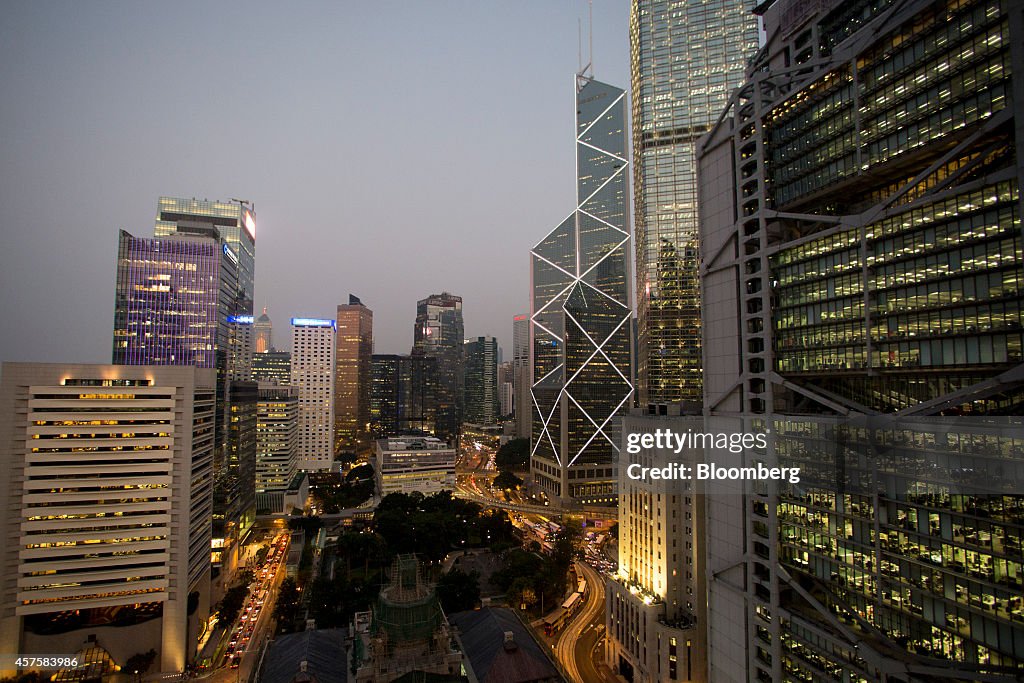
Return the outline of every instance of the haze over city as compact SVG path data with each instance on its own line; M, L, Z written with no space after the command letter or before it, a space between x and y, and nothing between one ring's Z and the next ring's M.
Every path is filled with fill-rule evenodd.
M5 320L0 357L9 360L109 362L118 229L142 236L151 234L159 195L254 201L257 220L256 309L266 306L277 327L275 343L286 348L290 316L330 316L351 291L374 310L374 340L377 353L409 353L417 300L442 289L465 297L466 336L493 335L509 350L512 316L529 308L529 248L574 209L573 75L578 69L580 26L586 61L588 6L580 0L507 4L443 3L88 3L5 3L0 32L0 127L0 254L0 319ZM598 1L593 8L595 75L621 87L628 87L628 5Z

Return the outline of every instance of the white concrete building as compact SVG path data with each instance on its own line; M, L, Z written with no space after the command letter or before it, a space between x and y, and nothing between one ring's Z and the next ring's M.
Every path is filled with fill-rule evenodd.
M179 672L194 657L201 626L209 613L213 444L214 436L215 370L189 367L3 363L0 381L0 510L4 510L0 554L0 639L7 651L29 654L76 653L89 637L121 666L131 655L153 648L159 653L153 669Z
M298 416L298 469L309 471L329 470L333 462L333 440L335 385L335 346L336 324L333 319L293 318L292 323L292 347L290 384L298 388L299 411Z
M670 406L675 416L651 416L636 412L623 419L623 443L618 480L619 502L619 566L617 575L606 586L607 665L632 683L657 683L663 681L705 681L706 677L706 603L704 596L703 496L699 495L699 482L680 479L630 478L640 470L629 466L635 463L646 468L662 468L679 462L690 467L703 457L700 450L671 451L645 448L635 455L628 454L625 439L631 434L653 434L656 430L669 428L674 432L703 431L702 417L680 417L678 407Z
M408 493L415 491L428 495L444 490L454 490L456 481L455 472L456 450L440 440L432 437L420 437L410 436L377 440L374 467L378 490L382 496L395 492Z

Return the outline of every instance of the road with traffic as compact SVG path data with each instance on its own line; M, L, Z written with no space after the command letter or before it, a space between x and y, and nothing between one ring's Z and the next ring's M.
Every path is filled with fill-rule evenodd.
M604 578L586 563L575 562L577 575L585 578L587 582L587 589L584 606L566 627L556 644L555 653L562 666L574 683L602 683L605 679L594 665L593 654L604 627L605 597Z

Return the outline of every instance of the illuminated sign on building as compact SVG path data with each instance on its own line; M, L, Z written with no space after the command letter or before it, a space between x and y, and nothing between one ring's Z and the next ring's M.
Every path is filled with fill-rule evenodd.
M226 242L222 246L222 250L225 255L236 265L238 265L239 261L238 257L229 246Z
M317 327L335 327L335 321L330 319L300 318L292 318L290 323L294 326Z

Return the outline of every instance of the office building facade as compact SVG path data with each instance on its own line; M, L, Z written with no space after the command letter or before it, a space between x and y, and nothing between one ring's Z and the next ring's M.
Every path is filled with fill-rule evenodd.
M492 425L496 423L500 415L498 375L498 363L497 359L499 351L497 340L493 337L478 337L473 339L466 340L464 344L465 374L464 386L465 390L465 421L476 425Z
M292 481L297 468L298 438L298 392L296 387L260 382L258 388L257 419L256 429L257 453L255 488L257 494L271 492L284 492Z
M255 522L255 498L257 455L257 383L250 381L229 381L226 390L224 422L226 426L227 442L222 462L218 462L215 450L215 468L212 562L232 573L237 567L240 544Z
M610 669L633 683L660 683L664 681L707 681L706 601L703 496L702 482L668 478L634 478L636 467L660 469L682 464L692 468L704 459L701 449L688 449L678 453L665 449L643 448L619 468L618 493L618 571L606 585L606 662ZM674 416L653 416L638 408L623 419L623 434L654 435L658 430L670 430L678 434L703 431L702 416L679 417L676 403Z
M76 654L89 636L122 667L133 654L155 649L157 670L180 671L194 658L203 623L210 611L210 556L215 406L215 371L190 367L4 363L0 382L0 504L5 512L0 571L3 606L0 610L0 639L10 651L31 655ZM3 675L14 676L12 659L6 660Z
M631 372L631 313L629 291L628 161L626 157L626 108L624 91L580 74L576 77L577 208L531 251L532 423L531 473L536 484L552 499L614 505L618 445L616 435L619 412L628 408L633 395Z
M430 356L416 355L373 354L372 358L371 375L371 431L376 439L407 434L435 435L437 426L438 359Z
M263 353L253 354L253 380L271 382L281 385L289 385L291 373L291 352L273 350Z
M393 493L408 493L418 492L424 495L431 495L439 491L455 491L455 473L456 449L433 437L406 436L377 440L374 467L378 493L383 496Z
M229 316L236 314L234 283L237 277L235 264L223 252L222 243L216 233L162 238L137 238L122 230L119 236L116 280L113 361L117 365L185 365L226 370L226 351Z
M253 369L252 365L254 338L254 325L252 315L234 315L227 318L227 380L232 381L252 381Z
M632 86L632 116L636 267L637 341L637 389L639 405L701 401L701 317L698 279L697 198L695 145L715 122L733 89L743 81L746 64L758 48L758 27L751 0L712 0L698 3L667 0L633 0L630 24Z
M461 297L444 292L430 296L418 302L414 338L413 354L429 356L437 359L436 422L435 436L448 441L459 433L464 411L464 327Z
M290 384L297 388L299 404L298 431L298 468L307 471L320 471L330 469L334 460L333 426L334 422L334 396L336 325L335 320L308 318L292 318L292 347Z
M367 455L371 449L371 440L369 431L370 417L370 390L373 340L372 335L373 313L357 297L350 295L348 304L337 306L337 332L335 398L335 449L337 453L346 452Z
M200 235L215 231L224 245L225 252L237 266L236 295L237 302L232 313L252 315L255 277L255 212L248 203L235 200L228 202L162 197L158 201L158 211L153 235L158 238L174 235Z
M505 361L499 364L497 374L498 384L499 418L503 420L513 416L514 408L514 394L515 382L514 361Z
M265 353L274 349L273 340L273 327L272 322L267 313L267 308L264 307L260 316L254 320L253 327L253 351L256 353Z
M828 432L839 435L816 458L848 473L841 485L748 489L740 507L723 499L708 507L708 526L720 535L709 547L712 676L732 680L921 680L929 676L966 681L1019 677L1024 665L1024 624L1018 611L1024 582L1020 541L1024 506L1020 492L978 496L966 490L978 470L958 463L979 453L1019 461L1022 431L997 431L997 417L1022 414L1021 240L1021 89L1009 76L1024 69L1024 7L996 0L858 2L762 3L768 39L721 119L699 150L706 411L745 429L773 430L780 438L765 458L807 458L807 445ZM882 424L889 440L875 439L871 472L857 472L858 461L838 456L863 453L864 424ZM985 478L992 489L1012 478L1010 466ZM946 427L942 435L911 425L930 419ZM979 430L960 426L973 414L989 423ZM903 457L901 468L887 467L889 455Z
M530 438L533 409L531 395L530 316L526 314L514 315L513 322L513 395L512 406L515 423L515 437L520 438Z

